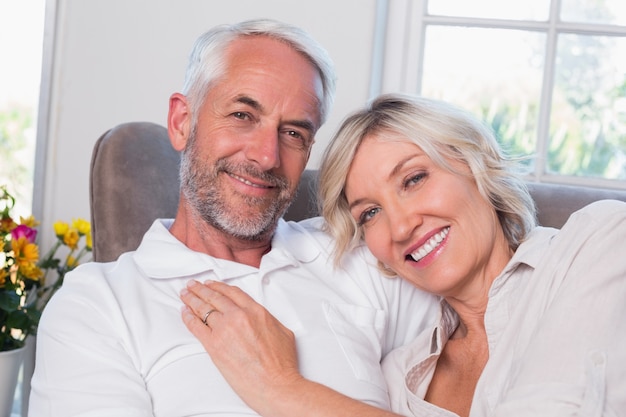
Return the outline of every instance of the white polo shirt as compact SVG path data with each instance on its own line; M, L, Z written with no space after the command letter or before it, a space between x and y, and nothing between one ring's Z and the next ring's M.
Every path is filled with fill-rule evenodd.
M258 268L218 259L190 250L168 232L172 220L157 220L146 234L137 251L122 255L117 262L84 264L68 275L63 286L45 310L38 333L36 368L32 384L30 415L38 417L223 416L256 416L229 387L201 345L182 323L179 294L189 280L220 280L243 289L295 333L302 375L357 399L384 408L389 407L386 385L379 363L387 352L411 340L424 329L432 325L438 306L436 299L419 291L403 280L381 277L369 252L362 247L346 258L345 270L334 269L331 256L333 248L331 239L319 230L320 218L298 223L280 221L270 252L264 256Z

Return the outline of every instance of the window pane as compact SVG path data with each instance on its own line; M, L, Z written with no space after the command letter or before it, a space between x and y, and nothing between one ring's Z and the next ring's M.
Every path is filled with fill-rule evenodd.
M0 1L0 185L6 185L8 189L17 199L14 214L19 215L26 215L31 213L36 133L36 121L42 53L43 28L45 5L45 0L27 1Z
M559 37L554 91L552 105L548 167L550 172L570 175L603 177L611 179L626 179L626 53L626 38L567 34Z
M492 126L499 140L510 153L516 156L534 155L541 86L545 34L512 30L432 26L427 29L422 84L423 95L455 103L481 117Z
M565 21L622 25L626 25L626 2L623 0L562 0L561 20Z
M526 1L515 0L428 0L428 14L435 15L488 18L547 21L549 14L550 0L524 0Z

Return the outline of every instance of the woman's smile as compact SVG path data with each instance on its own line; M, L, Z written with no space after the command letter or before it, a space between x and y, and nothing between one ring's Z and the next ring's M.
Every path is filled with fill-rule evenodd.
M352 216L360 226L365 242L376 258L393 271L422 289L443 296L460 296L478 284L477 276L493 279L510 258L508 243L492 206L480 192L467 165L458 161L448 160L446 168L434 162L421 148L401 135L382 131L363 139L354 157L347 177L345 191Z
M416 250L412 251L408 256L407 254L407 259L418 263L434 251L440 248L445 244L445 240L450 230L450 227L445 227L443 230L435 234Z

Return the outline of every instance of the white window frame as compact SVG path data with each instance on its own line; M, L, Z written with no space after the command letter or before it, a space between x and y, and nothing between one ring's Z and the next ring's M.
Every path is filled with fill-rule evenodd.
M626 181L550 174L546 172L546 159L549 137L550 108L554 81L554 71L558 34L563 33L608 36L626 36L626 26L564 22L558 20L561 0L551 0L549 17L547 21L539 21L433 16L427 14L427 0L379 0L376 26L377 38L384 37L384 47L374 47L372 83L370 89L371 97L386 92L421 93L422 66L426 26L431 25L516 29L546 33L546 50L537 134L535 170L528 178L533 181L586 186L626 189Z

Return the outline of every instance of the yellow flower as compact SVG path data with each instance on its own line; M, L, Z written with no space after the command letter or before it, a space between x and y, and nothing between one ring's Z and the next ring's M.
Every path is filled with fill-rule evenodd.
M38 262L39 256L39 250L37 245L28 241L25 237L21 237L18 239L11 239L11 246L14 253L14 257L17 264L21 267L27 264L34 263Z
M86 235L86 241L85 243L87 250L92 250L92 235L90 230Z
M43 276L43 271L34 263L29 263L19 266L19 272L24 276L32 280L37 281Z
M70 256L67 257L66 262L67 267L71 269L72 268L77 264L76 258L70 255Z
M68 247L72 249L76 249L79 241L80 237L78 230L74 228L69 228L66 232L63 237L63 243L67 245Z
M65 222L61 221L58 221L53 224L54 232L55 230L55 235L60 239L62 239L67 232L69 228L69 224Z
M33 228L37 227L40 223L41 222L37 221L33 215L31 215L25 218L20 216L20 224Z
M80 218L77 219L73 219L72 223L72 227L78 230L78 232L81 236L85 235L90 232L90 224L87 220Z

